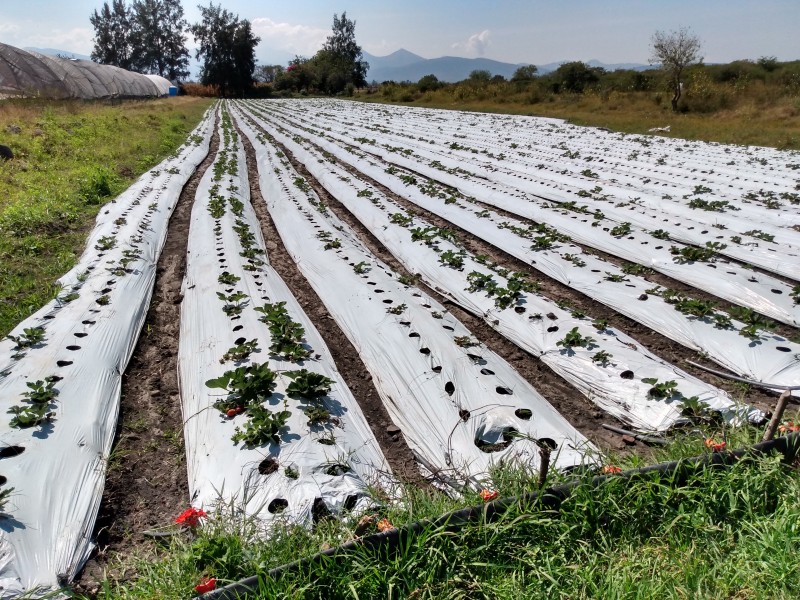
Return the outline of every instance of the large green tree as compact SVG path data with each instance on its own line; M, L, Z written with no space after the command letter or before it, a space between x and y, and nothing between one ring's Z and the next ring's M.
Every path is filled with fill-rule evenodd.
M349 84L358 87L366 86L366 76L369 66L367 62L363 60L363 53L355 38L355 28L356 22L347 18L345 11L340 17L334 13L332 32L314 59L319 64L320 88L324 91L335 94L341 92Z
M98 62L141 72L157 74L172 80L179 80L188 76L189 53L186 47L186 31L188 24L184 18L180 0L133 0L129 6L122 0L113 0L111 7L106 1L99 13L96 9L89 19L95 29L95 44L91 58Z
M131 7L132 21L133 26L130 36L132 65L136 71L158 74L171 80L178 80L188 77L189 52L186 47L186 31L188 26L180 0L134 0Z
M199 45L195 58L203 60L201 75L201 83L218 86L222 96L234 95L239 96L245 95L252 87L256 61L255 56L255 48L261 39L253 34L249 20L240 20L238 16L226 10L220 5L215 6L212 1L208 7L199 6L201 21L191 26L191 31Z
M130 12L123 0L113 0L110 6L106 1L98 13L96 9L90 17L90 21L95 30L94 45L91 55L93 61L126 69L131 69L131 50L129 38L131 26L130 19Z

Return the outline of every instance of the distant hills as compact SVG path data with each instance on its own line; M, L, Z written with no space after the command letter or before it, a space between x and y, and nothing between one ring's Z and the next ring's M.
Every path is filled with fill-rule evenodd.
M90 56L57 49L47 48L28 47L24 47L23 50L37 52L44 55L58 57L83 60L91 60Z
M415 82L425 75L433 74L442 82L456 82L466 79L473 70L486 70L495 75L500 75L509 79L519 67L529 63L506 63L484 58L465 58L448 56L431 59L426 59L404 49L401 49L387 56L380 57L364 52L364 58L370 65L366 81L410 81ZM652 68L648 65L635 63L607 64L592 60L586 63L593 67L601 67L607 70L626 69L643 70ZM537 65L540 74L546 74L557 69L562 62Z

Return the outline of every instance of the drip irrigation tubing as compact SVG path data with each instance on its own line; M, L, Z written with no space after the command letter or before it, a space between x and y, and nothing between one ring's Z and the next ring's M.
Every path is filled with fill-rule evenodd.
M774 452L781 454L785 462L792 463L800 451L800 431L768 441L731 451L716 452L625 471L618 474L598 475L588 479L579 479L539 491L494 500L479 506L471 506L444 514L434 519L415 522L384 532L365 536L305 558L275 567L259 575L251 576L204 594L196 596L194 600L241 600L248 595L258 593L260 580L268 578L275 579L288 572L306 569L319 562L344 558L358 549L391 551L403 545L419 532L428 529L444 529L456 532L469 523L492 522L514 506L525 506L536 503L537 510L557 510L573 491L581 486L597 487L610 478L637 479L655 473L672 476L675 483L681 485L692 473L708 466L728 467L743 457L750 455L762 455Z

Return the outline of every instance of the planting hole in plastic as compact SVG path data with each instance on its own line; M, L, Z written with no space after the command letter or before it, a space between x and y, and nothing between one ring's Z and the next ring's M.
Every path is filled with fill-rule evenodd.
M526 421L531 419L533 414L530 409L523 408L515 410L515 416L522 420L526 420Z
M442 367L440 366L434 366L433 368L432 366L432 371L436 373L440 373L442 371Z
M408 337L413 338L417 338L421 335L415 332L410 332L412 333L409 333Z
M390 299L387 299L383 300L383 303L390 304L394 303L392 302L394 301Z
M426 347L422 347L424 348L420 348L419 352L423 354L428 355L431 353L430 349Z
M238 325L234 327L233 330L235 332L239 331L243 329L243 325Z
M66 347L66 349L72 351L76 351L81 349L81 347L76 345L70 345Z
M81 322L83 323L81 324L88 325L94 325L96 322L92 320L85 320Z
M444 388L445 392L450 396L452 396L455 391L455 385L450 381L449 381L445 384Z
M62 367L68 366L74 363L73 362L73 361L64 360L60 360L56 362L57 366Z
M787 347L781 346L776 347L777 350L783 352L791 352L791 349Z
M486 368L482 368L484 369L481 369L480 373L484 375L492 375L496 374L491 370Z
M551 438L542 437L544 438L538 438L537 443L540 446L545 446L552 450L557 450L557 443Z
M460 409L459 412L459 416L463 422L464 422L468 421L471 415L470 411L469 411L465 409Z
M6 446L0 450L0 459L9 458L17 456L25 451L25 448L21 446Z
M443 325L443 328L449 331L454 331L454 328L448 325Z
M276 498L271 501L266 509L272 514L281 513L288 507L288 501L284 499L280 498Z
M474 441L475 445L482 451L486 453L498 452L504 450L510 446L514 437L518 432L514 427L505 427L502 432L502 441L498 441L493 443L480 438L483 432L480 429L477 436Z
M632 370L627 370L620 373L620 377L624 379L630 380L634 378L634 374Z
M84 332L76 332L75 334L74 332L74 336L80 338L86 337L88 334Z
M548 327L547 330L549 332L555 332L559 330L559 327L557 326L550 326L552 327Z
M771 289L771 292L777 294L782 294L783 292L781 290L777 289Z
M263 475L268 475L277 471L279 467L279 463L276 459L272 457L268 457L261 462L258 467L258 472Z
M354 495L348 495L344 503L344 509L347 511L352 511L356 507L358 496Z
M526 312L526 308L522 306L516 306L514 309L517 314L522 314Z
M497 386L496 389L496 393L500 394L501 395L512 395L513 393L514 392L510 389L506 387L501 386Z

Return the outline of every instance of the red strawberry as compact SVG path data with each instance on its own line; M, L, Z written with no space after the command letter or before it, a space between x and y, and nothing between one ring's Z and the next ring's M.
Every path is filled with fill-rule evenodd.
M228 418L233 418L237 413L236 409L232 408L226 411L226 414Z

